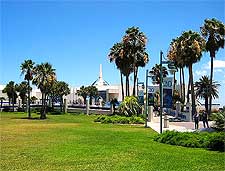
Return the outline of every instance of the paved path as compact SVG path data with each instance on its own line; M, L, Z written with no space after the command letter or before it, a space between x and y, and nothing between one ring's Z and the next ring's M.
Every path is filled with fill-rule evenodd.
M169 126L168 128L164 128L164 119L163 121L163 131L168 130L175 130L181 132L191 132L195 131L194 126L194 122L169 122ZM155 130L155 131L160 132L160 126L159 117L154 117L153 120L153 122L147 122L148 127L150 127ZM199 123L199 129L202 128L203 128L203 124L201 120ZM209 125L212 125L212 122L209 122Z

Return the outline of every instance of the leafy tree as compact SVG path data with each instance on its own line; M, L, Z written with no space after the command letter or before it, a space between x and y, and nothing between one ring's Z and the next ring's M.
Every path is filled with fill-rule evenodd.
M24 110L24 105L26 101L28 89L28 85L26 81L21 82L16 88L16 91L19 92L19 95L22 101L22 107ZM29 90L30 89L29 91L33 90L32 89L30 86Z
M127 116L138 115L139 111L140 113L141 107L140 105L139 105L137 97L133 96L126 96L124 100L120 105L118 109L120 113L121 114Z
M84 103L86 103L86 99L88 95L90 97L90 101L89 101L91 105L92 103L92 99L91 101L92 97L96 97L98 94L98 89L94 86L89 86L85 87L83 86L79 88L81 89L80 90L79 89L77 93L79 97L80 96L83 97L84 101Z
M218 87L221 85L214 81L212 83L212 89L211 93L210 93L210 80L208 76L203 76L198 80L200 81L196 81L195 84L196 92L196 96L200 98L205 100L205 108L208 115L209 110L208 107L209 105L208 104L210 96L210 94L212 94L211 95L214 99L219 97L218 92Z
M3 100L5 100L5 98L4 97L0 97L1 104L1 108L2 108Z
M20 69L21 67L21 74L25 74L24 80L27 80L27 84L28 84L27 88L28 96L28 118L31 118L30 105L30 90L31 92L30 86L30 82L33 78L33 72L34 64L35 64L32 60L28 59L30 60L26 60L21 64Z
M50 93L54 82L56 79L55 69L53 69L51 64L47 63L42 63L37 65L36 65L34 69L34 77L32 82L39 88L42 94L42 107L40 119L46 119L46 101L47 97Z
M7 95L9 99L9 106L12 102L13 108L13 112L14 110L14 105L16 102L17 96L18 98L16 91L17 83L16 85L14 81L10 81L3 90L2 92L7 94Z
M152 68L150 72L150 74L154 77L151 77L153 82L153 83L160 84L160 65L156 64L154 65L156 66L152 67ZM164 78L167 77L168 74L167 69L167 68L163 66L162 69L162 74Z
M94 86L88 86L87 88L88 94L90 98L90 103L92 106L92 99L91 101L92 97L96 97L98 94L98 89Z
M83 98L85 105L86 103L86 99L88 95L88 92L87 87L83 86L82 86L81 85L80 90L77 91L78 96L84 97Z
M71 93L70 92L69 86L66 82L62 81L56 81L55 86L55 96L58 97L59 97L60 101L60 109L62 113L63 100L63 96L65 96Z
M204 25L201 28L200 27L202 36L205 38L206 42L206 52L207 50L210 54L211 59L211 63L210 82L210 88L211 86L210 92L212 91L213 81L213 60L215 57L216 52L221 48L224 48L224 41L225 29L225 25L220 21L214 18L212 19L207 19L204 21ZM209 103L210 103L209 108L209 112L211 113L212 100L212 96L210 96Z
M177 38L177 49L176 53L177 59L177 64L179 65L183 65L187 67L188 67L189 73L189 80L191 87L191 91L192 109L192 115L194 115L195 111L195 96L193 80L193 72L192 70L193 64L199 61L201 61L200 60L202 56L202 51L204 51L205 45L205 40L196 32L194 32L190 30L191 31L183 32L181 36Z

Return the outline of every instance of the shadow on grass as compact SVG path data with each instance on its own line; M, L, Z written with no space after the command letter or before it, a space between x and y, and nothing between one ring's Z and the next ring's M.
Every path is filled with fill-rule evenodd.
M11 119L20 119L33 120L43 120L45 119L40 119L40 117L34 117L30 118L26 117L14 117Z

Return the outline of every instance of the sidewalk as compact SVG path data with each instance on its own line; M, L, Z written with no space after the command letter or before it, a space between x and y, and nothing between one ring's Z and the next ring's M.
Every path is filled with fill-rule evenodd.
M180 132L191 132L195 131L194 126L194 122L169 122L169 126L168 128L164 128L164 120L163 118L162 127L163 127L163 131L170 130L174 130ZM160 118L158 117L153 117L153 121L151 122L147 122L147 126L152 128L154 130L159 133L160 131ZM199 124L199 129L202 128L204 128L203 125L202 121L200 121ZM209 122L209 125L212 125L212 122Z

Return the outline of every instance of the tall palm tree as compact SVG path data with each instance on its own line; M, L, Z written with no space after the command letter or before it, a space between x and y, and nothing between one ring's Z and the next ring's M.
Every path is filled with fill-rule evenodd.
M108 56L110 60L110 62L116 61L115 62L118 70L119 68L120 72L120 75L122 91L122 101L124 98L124 94L123 79L123 74L122 70L123 70L122 68L123 64L122 66L123 62L122 58L123 52L123 47L122 43L117 43L113 45L113 46L110 50L110 52Z
M31 118L30 105L30 90L31 92L30 86L30 82L33 78L33 68L35 63L32 60L28 59L30 60L26 60L21 64L20 69L21 67L21 74L25 74L24 80L27 80L27 84L28 84L27 88L28 96L28 118Z
M194 115L195 111L195 96L193 80L193 70L192 68L194 63L199 62L202 56L202 51L204 50L205 46L205 40L196 32L194 32L190 30L190 31L183 32L181 36L177 38L178 43L177 48L177 61L178 65L181 64L182 64L187 67L188 67L189 73L189 79L191 88L191 92L192 110L192 115Z
M211 59L211 63L210 82L210 88L211 86L210 92L214 90L212 90L213 70L213 60L215 57L216 52L221 48L224 48L224 40L225 30L225 26L222 22L217 20L218 19L212 18L214 19L206 19L204 22L203 28L202 26L201 29L200 27L202 36L206 39L206 52L207 50L210 54ZM212 100L212 96L210 96L209 103L209 113L211 113Z
M170 48L168 52L167 56L169 60L174 62L176 67L178 67L180 71L180 89L181 99L184 104L185 102L185 88L184 71L184 63L182 61L178 61L178 57L177 54L178 56L177 50L178 42L178 38L174 39L173 38L170 44ZM174 80L175 82L175 79Z
M81 85L80 90L77 91L77 95L83 97L84 103L85 105L86 103L86 99L88 95L88 92L87 87L83 86L82 87Z
M198 97L205 100L205 107L207 114L209 111L208 106L209 106L208 104L210 96L215 99L215 98L219 98L218 91L218 87L221 85L214 81L212 83L212 90L210 94L210 89L211 85L210 84L210 80L208 76L203 76L199 79L200 80L195 82L196 93L196 97Z
M12 102L13 108L13 112L14 110L14 104L16 103L17 95L16 91L17 83L16 85L14 81L10 81L3 90L2 92L7 94L7 95L9 99L9 106Z
M130 62L133 68L134 77L133 84L133 96L135 96L136 92L136 84L138 73L138 68L140 67L144 67L147 63L149 61L149 57L146 51L146 48L147 38L144 33L140 31L138 27L131 27L126 30L126 34L123 38L122 42L124 47L124 55L125 53L128 59L129 57L129 62Z
M51 64L47 63L42 63L37 65L36 65L34 69L34 77L32 82L39 88L42 94L42 107L40 119L46 119L46 101L47 97L51 91L51 89L55 80L56 80L56 76L55 69L53 69Z

